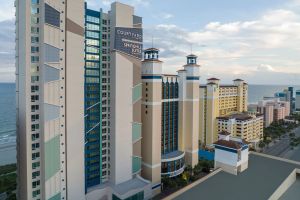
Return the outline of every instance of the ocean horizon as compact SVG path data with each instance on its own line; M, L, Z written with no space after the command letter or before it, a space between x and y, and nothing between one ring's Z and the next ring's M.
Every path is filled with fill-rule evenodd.
M15 87L15 83L0 83L0 155L1 159L0 161L0 165L10 164L11 163L16 163L16 104ZM255 103L262 99L265 96L274 96L274 93L279 92L290 86L288 85L269 85L253 84L249 84L248 99L249 104ZM290 85L296 90L300 90L300 86L296 85Z

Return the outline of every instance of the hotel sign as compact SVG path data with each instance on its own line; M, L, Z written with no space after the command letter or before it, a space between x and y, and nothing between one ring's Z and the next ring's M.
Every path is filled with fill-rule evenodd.
M143 38L143 33L142 29L138 28L132 28L116 27L115 30L115 38L114 49L118 51L122 52L135 57L139 59L142 59Z

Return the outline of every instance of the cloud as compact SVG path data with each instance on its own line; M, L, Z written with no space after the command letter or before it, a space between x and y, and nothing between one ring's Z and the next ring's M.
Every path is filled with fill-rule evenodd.
M274 72L275 70L271 65L263 64L261 64L261 65L257 67L257 71L261 71L259 72L264 71L270 71Z
M15 75L15 42L14 44L15 39L15 35L14 20L8 20L4 21L1 21L0 24L1 29L0 30L0 78L0 82L11 82L15 80L14 73Z
M189 54L191 44L193 44L193 52L199 56L199 60L202 67L202 72L208 74L215 75L225 79L230 80L237 76L241 76L250 82L255 83L256 80L263 82L265 79L260 75L262 72L267 76L279 76L281 72L285 79L285 83L300 84L300 80L293 76L300 74L299 46L300 42L300 14L292 10L284 9L278 9L276 10L269 10L259 17L251 21L235 21L226 23L222 23L217 21L208 23L202 28L195 31L190 31L174 24L161 24L151 27L146 27L145 34L145 47L149 46L148 39L149 35L154 35L155 41L160 41L155 46L163 50L161 53L162 60L165 61L164 70L167 73L175 73L185 62L185 55ZM273 78L272 83L277 83Z
M164 13L160 16L164 19L170 19L174 17L174 15L169 13Z
M101 0L103 1L95 0L87 0L88 6L89 7L94 7L92 8L99 7L106 7L106 8L110 7L111 3L115 2L115 0ZM150 5L150 2L147 0L122 0L124 1L119 1L119 2L130 5L136 8L137 7L146 7Z
M0 0L0 5L1 3L0 10L0 21L11 20L15 18L15 12L14 1L12 0Z

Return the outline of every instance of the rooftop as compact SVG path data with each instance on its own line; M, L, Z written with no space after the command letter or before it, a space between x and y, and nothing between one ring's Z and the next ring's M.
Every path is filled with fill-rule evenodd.
M233 81L245 81L241 79L240 79L236 79Z
M224 140L219 140L213 144L226 147L233 149L236 149L237 150L242 148L243 147L243 143L241 143L236 141L228 140L230 141Z
M218 200L220 199L225 200L241 199L245 200L262 199L268 199L276 190L287 177L291 174L294 169L300 169L300 163L290 161L286 161L277 158L273 158L260 154L254 153L249 154L249 168L236 176L222 171L217 173L204 181L197 184L188 190L176 193L176 196L168 197L170 199L185 200L183 199L198 200L200 196L201 199ZM291 194L299 193L299 190L295 191L295 188L299 182L295 182L283 196Z
M174 159L180 157L182 157L186 154L184 152L180 151L173 151L173 152L162 155L161 159L162 157L162 161L163 160L173 159L174 157Z
M236 113L238 114L233 114L221 117L216 118L218 119L222 119L226 120L233 119L240 120L244 121L252 119L253 117L246 113Z
M230 135L232 134L226 131L222 131L222 132L217 133L220 135L221 135L228 136L226 135Z
M192 54L191 54L186 57L198 57L196 55Z
M210 81L211 80L221 80L217 78L208 78L210 79L206 79Z

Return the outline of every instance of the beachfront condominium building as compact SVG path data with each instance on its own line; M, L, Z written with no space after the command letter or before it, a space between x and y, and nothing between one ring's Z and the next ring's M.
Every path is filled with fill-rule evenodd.
M290 112L292 113L295 109L295 104L294 91L294 87L288 87L288 89L290 96Z
M112 4L109 12L105 13L101 10L97 11L89 9L85 5L85 109L85 182L86 199L141 199L148 198L152 195L150 182L145 180L140 176L142 160L141 135L141 103L142 93L141 70L142 48L143 37L142 18L134 15L134 8L124 4L116 2Z
M144 51L144 60L142 64L142 81L143 85L142 92L142 158L143 159L142 176L151 181L153 193L160 193L161 177L174 177L180 175L184 170L185 166L189 165L194 166L198 163L198 143L199 123L198 125L199 115L198 111L199 103L199 65L197 65L197 57L194 55L187 56L187 63L182 70L178 71L178 75L168 75L162 74L162 61L159 60L159 50L155 48L151 48Z
M284 101L289 102L290 108L290 112L293 112L294 110L294 91L293 87L289 87L288 89L284 89L282 92L278 92L274 94L274 98L275 97L280 99L280 101Z
M21 200L54 199L84 199L84 109L84 11L84 0L70 0L61 1L55 0L16 0L16 78L17 118L17 166L18 170L17 191L17 198Z
M142 19L134 14L134 8L120 3L112 3L110 12L95 11L87 9L83 1L33 0L17 0L16 4L17 10L16 30L17 120L18 178L18 199L92 199L124 199L129 198L142 199L151 197L151 183L140 177L141 169L141 93L142 85L141 81L142 35Z
M264 122L262 114L252 115L251 115L247 113L236 113L238 114L233 114L221 117L217 117L217 129L219 134L223 132L230 133L231 137L236 137L246 141L252 145L253 147L257 147L258 142L263 138L263 127Z
M296 93L295 107L296 111L300 111L300 90L297 90Z
M264 126L266 127L271 126L269 125L273 123L272 122L281 120L285 118L290 115L290 103L287 101L280 101L280 98L272 97L264 97L264 99L258 102L257 107L257 112L264 115Z
M221 117L235 113L247 112L248 86L243 80L239 79L234 80L233 85L220 85L220 80L216 78L211 78L206 85L200 85L200 100L199 111L200 115L199 119L200 125L200 134L199 139L202 144L206 145L210 145L214 143L218 138L218 134L217 117Z

